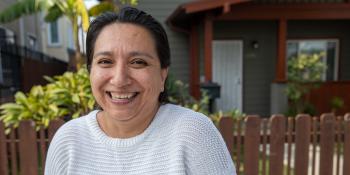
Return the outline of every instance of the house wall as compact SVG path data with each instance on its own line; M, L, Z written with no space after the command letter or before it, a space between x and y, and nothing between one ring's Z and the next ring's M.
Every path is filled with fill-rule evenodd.
M8 23L2 24L0 24L1 27L6 28L11 30L15 33L16 37L16 43L17 43L22 46L29 46L28 39L27 40L28 35L34 36L36 39L36 45L34 49L39 51L42 50L40 22L37 14L32 14L34 15L29 15ZM17 1L9 0L1 0L0 3L0 11L15 3Z
M276 43L277 22L271 21L214 21L214 39L232 39L243 40L243 107L243 112L249 114L257 114L262 116L266 116L270 115L270 87L275 75L276 51L277 46ZM251 46L254 41L258 42L259 48L255 49Z
M338 38L340 45L339 52L340 50L339 57L338 80L350 80L350 73L349 69L350 65L350 53L348 48L350 48L350 21L342 20L336 21L288 21L288 38Z
M49 23L44 22L43 33L43 40L44 46L43 51L48 54L57 58L65 62L69 62L69 56L67 51L67 47L68 48L74 49L73 32L72 26L69 20L65 17L62 17L58 19L58 25L59 31L58 29L60 42L58 45L51 45L50 46L48 37L49 31Z
M181 80L189 84L189 76L190 78L189 69L189 44L188 35L186 34L172 31L165 23L166 20L170 15L180 4L185 3L191 0L143 0L139 2L137 8L141 9L150 14L160 22L165 29L167 33L170 45L171 53L171 61L170 72L174 74L176 78Z

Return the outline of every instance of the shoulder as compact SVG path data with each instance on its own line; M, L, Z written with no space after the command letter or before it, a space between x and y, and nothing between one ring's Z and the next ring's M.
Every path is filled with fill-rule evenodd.
M165 114L167 119L171 125L178 127L178 129L184 129L186 130L195 128L196 129L195 133L201 130L215 130L216 128L211 120L205 115L187 108L176 105L170 104L165 105L167 106L163 106L167 109L162 112Z
M81 139L89 139L88 137L84 137L89 133L89 120L93 120L97 112L98 111L93 111L85 116L75 119L71 120L67 122L58 129L50 143L47 155L46 163L45 168L45 174L65 174L68 161L71 157L72 153L77 151L73 151L74 149L78 149L79 145L85 141Z
M93 111L88 114L75 119L69 121L62 125L57 131L54 136L52 141L53 143L51 144L55 144L57 142L67 142L65 141L81 138L82 135L86 134L89 130L89 121L94 119L95 116L98 111Z
M166 116L167 124L167 128L172 128L176 143L182 145L182 148L185 153L189 170L195 174L221 175L234 174L235 169L225 143L220 133L213 123L208 117L201 113L196 112L186 108L174 105L166 105L167 110L163 112Z

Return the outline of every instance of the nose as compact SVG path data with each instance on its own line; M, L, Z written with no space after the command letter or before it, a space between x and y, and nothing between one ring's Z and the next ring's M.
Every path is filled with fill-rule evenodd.
M120 64L118 65L116 65L113 69L112 75L110 81L110 83L114 86L119 88L127 86L131 84L130 74L128 69L126 65Z

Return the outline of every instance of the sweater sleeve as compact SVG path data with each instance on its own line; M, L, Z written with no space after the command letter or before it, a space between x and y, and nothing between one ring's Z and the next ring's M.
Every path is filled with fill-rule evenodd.
M56 132L56 133L51 142L48 151L46 159L45 168L45 175L66 175L67 173L68 164L69 156L69 152L67 148L68 147L67 136L65 133L67 133L67 127L63 126Z
M195 125L188 129L190 136L187 138L192 138L188 145L188 166L190 173L195 175L199 174L214 175L236 175L236 171L232 159L224 141L220 133L210 119L202 115L195 120L191 122Z

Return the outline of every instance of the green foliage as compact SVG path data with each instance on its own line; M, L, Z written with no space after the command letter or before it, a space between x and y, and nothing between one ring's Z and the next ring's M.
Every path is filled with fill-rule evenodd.
M67 72L64 74L53 78L49 77L45 77L50 83L45 86L34 86L27 95L22 92L17 92L15 96L15 103L7 103L0 106L1 114L0 119L4 122L8 133L10 125L11 126L17 127L22 120L32 120L35 122L37 129L42 126L47 127L50 121L65 116L71 116L75 118L93 109L95 102L91 91L88 73L86 68L81 68L77 73Z
M237 109L233 109L233 110L225 112L221 111L221 110L215 113L209 115L209 116L216 126L218 126L219 122L220 122L221 118L225 117L229 117L235 119L237 119L242 118L246 116L247 115L243 113Z
M53 79L49 77L44 77L51 83L47 85L50 89L48 90L55 94L53 97L56 102L58 103L61 108L65 108L69 111L68 115L73 117L71 118L76 118L83 114L87 113L94 108L95 102L91 90L89 75L86 68L81 68L75 73L71 72L67 72L62 75L54 77Z
M322 53L320 54L312 54L314 55L302 54L296 58L289 59L287 64L288 68L288 80L286 92L291 105L289 107L287 116L294 116L299 113L307 113L311 114L315 113L314 107L303 99L306 94L310 92L311 89L317 88L322 80L322 76L327 67L326 67L325 63L321 60L324 54Z
M197 100L194 98L189 94L188 85L179 80L178 80L171 74L169 74L167 80L166 85L168 92L168 101L171 103L180 105L191 109L195 111L200 112L204 114L208 114L208 111L209 97L205 91L202 91L200 100Z
M341 97L335 96L333 97L332 98L330 104L332 109L332 113L333 111L334 113L338 110L344 107L344 101Z

